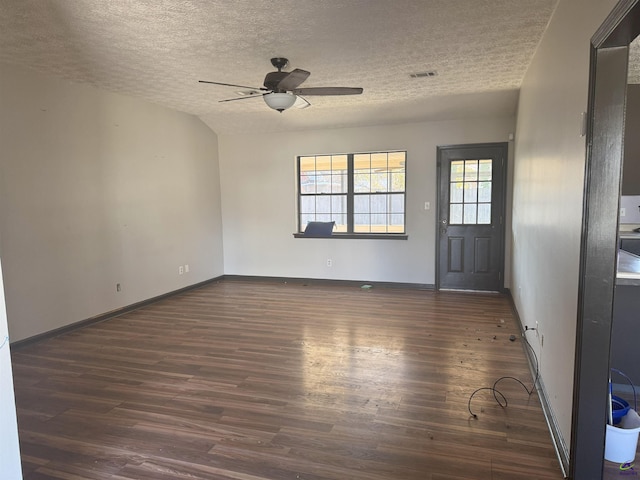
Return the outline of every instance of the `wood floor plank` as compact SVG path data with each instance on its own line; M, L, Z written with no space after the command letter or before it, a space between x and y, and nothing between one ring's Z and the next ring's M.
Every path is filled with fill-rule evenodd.
M380 288L365 290L356 287L228 279L186 292L111 319L12 351L19 426L25 480L55 479L124 480L326 480L553 479L562 477L538 399L513 382L502 381L499 387L510 401L506 408L497 405L490 392L475 395L472 406L479 418L470 417L467 407L470 395L478 388L490 386L501 376L515 376L530 388L533 383L520 339L509 342L509 335L520 336L506 296Z

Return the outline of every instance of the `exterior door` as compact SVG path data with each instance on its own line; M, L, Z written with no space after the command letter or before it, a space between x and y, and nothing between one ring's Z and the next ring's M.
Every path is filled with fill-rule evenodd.
M504 216L507 143L494 143L445 147L438 147L438 254L437 285L439 289L451 289L493 291L503 291L504 249Z

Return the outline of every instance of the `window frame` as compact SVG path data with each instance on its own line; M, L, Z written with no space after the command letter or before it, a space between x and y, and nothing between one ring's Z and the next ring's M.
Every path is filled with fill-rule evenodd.
M297 232L292 235L296 238L319 238L304 234L302 222L302 199L306 196L320 197L325 195L329 197L336 195L346 195L346 220L347 232L334 232L329 236L323 236L322 238L382 239L397 239L404 240L408 239L407 227L407 150L393 150L362 152L296 155L296 165L297 205L296 214ZM404 153L404 183L402 191L394 191L388 186L384 192L373 191L366 193L355 191L354 181L355 175L354 158L358 155L392 154L393 153ZM403 232L355 232L355 217L354 204L356 196L370 196L378 193L388 195L403 195ZM334 157L338 156L347 156L347 193L322 193L306 194L302 193L301 159L307 157ZM388 211L385 215L392 215Z

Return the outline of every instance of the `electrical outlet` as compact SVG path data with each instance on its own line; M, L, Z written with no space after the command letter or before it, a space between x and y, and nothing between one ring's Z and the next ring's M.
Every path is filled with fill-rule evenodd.
M326 263L327 267L332 267L332 259L327 259Z
M626 215L626 211L625 207L621 207L620 210L620 217L625 217Z
M190 269L188 264L185 264L184 267L184 271L185 273L189 273Z
M181 266L179 266L178 271L179 275L183 275L184 273L184 268L181 264Z

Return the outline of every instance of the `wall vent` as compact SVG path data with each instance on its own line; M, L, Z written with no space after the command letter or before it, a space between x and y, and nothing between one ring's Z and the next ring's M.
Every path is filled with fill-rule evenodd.
M434 70L430 71L428 71L412 73L410 75L411 78L421 78L434 77L438 75L438 72Z

